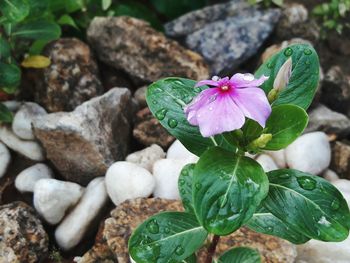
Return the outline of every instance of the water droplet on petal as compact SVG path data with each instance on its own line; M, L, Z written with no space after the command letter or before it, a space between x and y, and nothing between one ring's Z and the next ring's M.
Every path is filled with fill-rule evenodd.
M251 81L254 80L254 75L247 73L248 74L244 74L243 79L247 81Z
M159 120L163 120L165 117L167 113L167 109L164 108L159 110L155 113L156 118Z
M304 54L307 55L311 55L312 54L312 50L311 50L307 48L307 49L304 50Z
M298 183L300 186L301 187L306 190L314 190L316 186L316 181L308 176L302 176L297 179Z
M180 255L184 254L185 250L184 249L181 245L178 245L175 250L175 254Z
M288 57L292 55L293 54L293 50L292 49L288 47L288 48L285 49L284 54L284 55Z
M334 210L338 210L340 206L340 202L339 199L335 198L332 202L331 204L331 208Z
M169 127L172 128L176 128L178 124L178 121L174 119L169 119L168 122Z
M153 219L147 223L146 227L149 232L153 234L155 234L159 233L159 226L156 220L154 219Z

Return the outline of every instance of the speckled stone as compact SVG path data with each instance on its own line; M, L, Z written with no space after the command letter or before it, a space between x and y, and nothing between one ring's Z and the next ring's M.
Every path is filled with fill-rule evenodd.
M204 79L208 77L208 69L202 57L196 53L186 49L174 41L166 38L163 33L156 31L145 21L125 16L119 17L95 17L92 21L87 31L87 37L90 44L95 49L100 60L113 67L125 71L132 77L137 80L145 82L152 82L164 77L173 76L179 76L194 79Z
M141 223L153 214L163 211L184 211L180 201L173 201L154 198L142 198L140 199L128 200L121 204L111 212L111 218L106 219L103 233L103 237L106 241L110 249L117 258L119 263L130 263L127 245L129 237L134 229ZM293 263L297 255L295 246L284 240L274 237L256 233L246 228L243 228L230 235L221 239L217 249L217 256L233 246L250 246L259 250L263 258L263 262L270 263ZM199 252L199 258L198 262L203 262L203 256L205 256L205 251Z
M16 202L0 206L0 262L26 262L30 263L39 262L46 257L48 250L48 237L37 215L31 207L22 202Z
M202 28L206 25L213 22L229 16L233 16L238 15L240 11L250 6L246 0L233 0L227 3L213 5L186 14L174 20L169 22L164 25L166 35L173 37L178 37L185 36L198 30Z
M51 59L51 65L41 71L42 75L38 76L35 88L35 101L45 107L49 112L70 111L85 101L90 99L103 93L103 88L99 78L99 74L97 66L89 46L77 39L73 38L63 38L49 44L45 49L44 54Z
M336 141L334 145L332 147L332 157L331 166L335 171L337 173L346 178L350 180L350 147L349 143L342 142L340 141Z
M167 131L152 114L148 108L144 108L137 113L136 118L133 134L134 138L140 143L146 146L150 146L153 144L157 144L164 148L168 148L175 139L174 137L170 135Z
M188 35L185 41L188 47L202 55L208 63L212 74L224 73L232 70L256 53L261 46L272 31L280 16L280 9L274 9L258 10L252 7L240 11L236 16L230 17L208 24L202 28Z
M109 166L116 161L124 159L128 151L129 144L129 140L131 136L131 116L132 112L131 97L130 91L125 88L114 88L103 95L92 99L84 103L78 107L72 112L68 113L51 113L35 120L33 124L35 135L44 147L48 158L66 180L75 182L86 186L93 178L104 175Z

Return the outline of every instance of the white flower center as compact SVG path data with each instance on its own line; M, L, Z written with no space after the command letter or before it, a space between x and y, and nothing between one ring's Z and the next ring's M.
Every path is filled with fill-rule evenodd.
M221 90L226 91L230 88L226 85L225 85L221 87Z

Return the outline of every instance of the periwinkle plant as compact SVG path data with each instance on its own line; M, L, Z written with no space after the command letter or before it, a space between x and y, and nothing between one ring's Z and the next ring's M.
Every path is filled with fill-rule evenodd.
M307 45L293 45L277 53L259 68L255 74L236 74L229 78L215 77L211 80L196 82L192 80L179 78L170 78L162 79L149 86L147 93L147 102L152 112L169 132L183 143L187 149L200 157L198 163L186 165L181 172L178 183L181 198L186 212L163 212L150 217L135 230L129 241L129 253L136 263L151 262L196 262L196 252L205 245L207 250L206 263L217 262L260 262L260 257L256 250L244 247L233 248L216 259L214 255L216 246L221 236L229 235L244 225L257 232L277 236L296 244L304 243L311 239L332 242L342 241L348 237L350 222L350 213L346 202L339 191L327 181L319 177L296 170L286 169L276 170L266 173L255 160L246 156L246 152L257 153L266 150L276 151L284 148L294 141L304 130L308 121L306 110L311 103L318 85L319 77L319 61L314 49Z

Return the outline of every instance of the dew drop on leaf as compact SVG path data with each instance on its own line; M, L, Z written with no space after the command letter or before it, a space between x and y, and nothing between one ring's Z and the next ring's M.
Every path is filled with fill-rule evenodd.
M180 255L184 254L185 250L184 249L181 245L178 245L175 250L175 254Z
M316 186L316 181L313 179L307 176L302 176L297 179L298 183L300 186L301 187L306 190L314 190Z
M156 220L154 219L150 221L149 221L146 227L149 232L153 234L155 234L159 233L159 226Z
M169 127L172 128L176 128L178 124L178 121L174 119L169 119L168 122Z
M293 50L292 49L288 47L288 48L285 49L284 54L284 55L288 57L292 55L293 54Z
M307 48L307 49L304 50L304 54L307 55L311 55L312 53L312 51L311 50Z
M287 179L291 177L291 175L289 174L282 174L278 177L282 179Z
M180 179L179 182L180 185L182 186L186 183L184 179Z
M340 202L339 199L335 198L331 203L331 208L334 210L338 210L340 206Z
M163 108L159 110L155 113L156 118L159 120L163 120L165 117L167 113L167 109Z
M199 190L202 186L201 183L196 183L195 186L195 188Z

